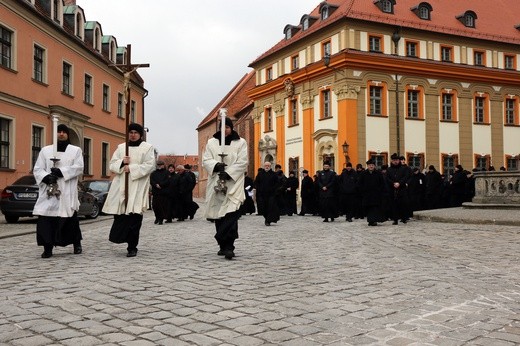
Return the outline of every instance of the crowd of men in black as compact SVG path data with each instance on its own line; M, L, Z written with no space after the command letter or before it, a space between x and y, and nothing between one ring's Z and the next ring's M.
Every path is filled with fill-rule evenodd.
M157 163L157 168L150 176L150 181L152 197L152 206L155 216L155 224L161 225L164 223L172 223L175 218L178 222L193 218L199 206L193 199L192 191L196 184L196 176L191 170L191 165L177 165L176 167L171 163L166 170L164 162L159 160Z
M430 165L424 174L417 168L412 168L407 165L404 157L393 153L390 165L383 165L380 169L376 169L374 162L369 160L365 169L360 163L354 169L349 162L339 175L331 169L329 162L324 162L323 169L319 171L311 178L306 170L302 171L301 189L295 172L290 172L287 178L278 164L273 171L269 162L264 163L264 167L259 169L254 181L247 176L245 184L246 201L242 207L242 215L255 213L254 197L256 196L257 214L264 216L266 226L276 223L282 215L291 216L295 214L302 216L308 214L322 217L324 222L331 222L343 215L348 222L366 217L369 225L374 226L381 222L392 221L395 226L400 222L405 223L412 217L414 211L461 206L463 202L471 201L474 196L475 186L473 173L465 170L458 164L450 176L446 177ZM297 213L297 191L300 187L301 209Z

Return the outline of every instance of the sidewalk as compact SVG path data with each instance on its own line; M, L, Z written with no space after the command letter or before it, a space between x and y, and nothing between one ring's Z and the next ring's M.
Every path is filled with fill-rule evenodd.
M459 207L457 208L452 208L429 210L414 212L414 219L426 221L452 223L467 224L492 224L497 225L520 226L520 209L508 209L476 208L469 208Z

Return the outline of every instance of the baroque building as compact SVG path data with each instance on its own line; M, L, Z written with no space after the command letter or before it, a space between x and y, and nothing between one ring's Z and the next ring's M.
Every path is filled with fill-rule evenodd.
M111 175L108 166L110 158L117 145L125 140L126 99L123 88L124 74L115 64L127 64L127 47L119 47L115 36L105 35L99 22L87 20L85 12L74 0L0 0L0 187L8 185L19 177L30 173L41 148L52 143L53 135L52 117L58 115L60 124L66 124L70 129L70 141L83 149L85 166L84 175L90 178L107 178ZM134 71L131 75L130 121L144 124L144 99L147 94L142 78Z
M320 3L308 14L304 14L298 24L286 26L283 30L284 38L249 65L255 70L255 86L248 94L254 102L253 110L255 151L254 156L255 167L260 167L263 160L281 164L284 171L308 169L311 173L321 168L324 160L331 161L333 169L340 172L347 162L364 164L367 159L374 159L378 166L388 163L389 156L395 152L406 157L409 165L422 169L430 164L449 176L457 163L469 170L503 166L510 170L517 170L520 153L519 103L520 99L520 20L515 11L517 0L486 1L454 0L328 0Z

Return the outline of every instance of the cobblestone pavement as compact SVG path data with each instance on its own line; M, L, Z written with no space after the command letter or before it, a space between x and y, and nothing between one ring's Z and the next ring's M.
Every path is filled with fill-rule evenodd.
M240 238L236 243L236 258L230 261L218 256L213 225L202 218L200 211L194 220L154 226L152 212L146 212L137 258L126 258L126 244L112 244L107 240L111 219L82 224L84 254L73 256L71 247L56 248L51 259L40 259L42 249L36 246L34 233L0 240L0 345L303 345L520 345L520 251L518 226L472 225L412 221L405 225L393 226L389 223L370 228L362 219L349 224L342 218L326 224L316 217L284 216L276 225L265 227L261 216L244 216L240 221Z

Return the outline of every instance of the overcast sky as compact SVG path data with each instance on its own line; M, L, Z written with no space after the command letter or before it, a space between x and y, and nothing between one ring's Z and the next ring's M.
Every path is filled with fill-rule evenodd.
M101 24L104 35L114 35L119 46L132 45L132 63L150 63L150 67L137 70L145 81L145 88L150 92L145 101L145 126L149 128L148 141L156 147L160 154L197 154L197 126L200 122L245 74L252 70L247 66L260 55L284 38L283 31L286 24L298 25L302 16L311 12L322 0L200 0L192 1L170 0L77 0L76 4L83 8L87 21L97 21Z

